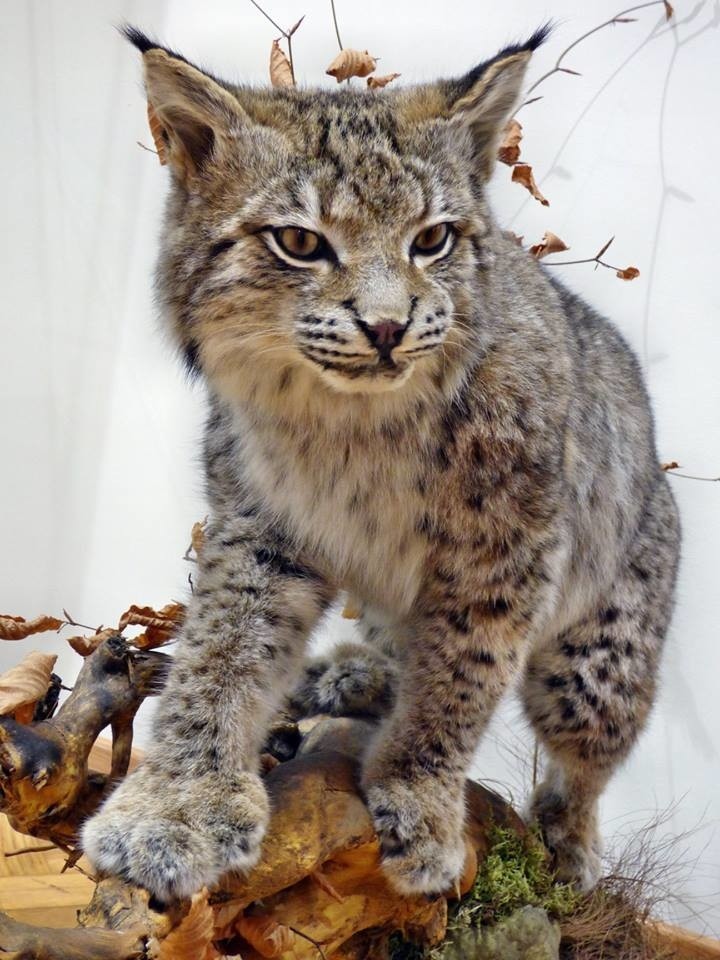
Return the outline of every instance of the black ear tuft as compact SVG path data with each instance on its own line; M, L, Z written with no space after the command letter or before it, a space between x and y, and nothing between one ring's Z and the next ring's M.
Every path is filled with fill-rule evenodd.
M547 40L555 27L551 20L543 24L523 43L514 44L509 46L502 51L500 55L508 55L526 51L533 52Z
M517 54L526 52L531 53L544 43L554 28L551 20L542 25L524 42L520 42L508 45L492 57L481 63L454 83L453 95L462 96L479 80L491 64Z
M151 50L157 49L162 50L170 56L193 66L182 54L150 38L135 26L125 23L118 27L119 32L134 46L143 54Z

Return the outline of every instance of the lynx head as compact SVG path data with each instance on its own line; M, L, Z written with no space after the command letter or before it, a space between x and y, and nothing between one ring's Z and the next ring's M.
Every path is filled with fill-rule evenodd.
M491 229L482 190L493 166L500 132L518 99L528 59L548 33L544 27L523 44L509 47L457 80L379 92L363 89L257 89L224 83L130 27L125 34L143 53L148 102L158 121L173 182L158 274L160 295L188 362L221 389L242 393L242 384L260 379L282 391L293 378L300 378L322 392L367 394L399 389L433 375L442 364L457 363L477 338L481 295L479 276L484 240Z

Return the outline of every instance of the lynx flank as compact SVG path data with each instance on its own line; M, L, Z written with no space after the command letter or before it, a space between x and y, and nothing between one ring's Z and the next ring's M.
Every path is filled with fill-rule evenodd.
M168 323L190 366L207 384L211 407L205 439L205 462L212 519L182 639L156 719L155 742L144 765L126 780L84 828L84 847L99 869L124 875L164 900L189 894L229 870L254 864L270 814L257 758L273 716L282 708L381 716L364 760L361 786L382 842L384 869L399 891L432 893L450 888L463 867L463 787L469 763L500 696L517 675L528 718L546 750L546 777L530 802L563 877L589 889L600 876L597 798L638 737L653 702L659 658L671 611L679 538L677 511L656 457L651 412L636 360L614 327L555 281L498 229L484 198L500 132L519 98L527 63L546 31L505 50L459 79L375 93L358 86L335 91L234 87L198 69L130 27L125 34L143 54L147 96L161 126L172 180L158 270L158 292ZM307 639L342 589L360 600L365 645L343 646L325 661L303 664Z

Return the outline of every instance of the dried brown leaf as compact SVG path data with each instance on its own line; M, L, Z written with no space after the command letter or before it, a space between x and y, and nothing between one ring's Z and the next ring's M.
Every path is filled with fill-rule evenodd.
M680 464L676 461L672 461L660 464L663 471L675 470L680 468Z
M354 76L361 77L366 77L375 71L377 62L367 51L361 51L350 49L343 49L327 68L326 74L334 77L339 83Z
M177 927L170 932L160 943L156 955L158 960L211 960L220 956L219 952L212 945L214 930L214 913L208 902L208 892L206 888L193 896L189 912Z
M529 253L537 259L541 259L547 255L568 250L569 248L562 239L550 231L546 231L540 243L533 245L529 248Z
M523 163L519 163L513 166L511 178L513 182L521 183L531 194L536 199L544 206L549 206L549 202L541 193L535 181L532 168L529 164Z
M82 635L65 638L73 650L83 657L86 657L93 653L102 642L118 632L116 628L108 628L98 631L94 634L82 636Z
M192 527L191 534L191 547L198 556L201 552L204 544L205 536L205 530L207 523L207 517L201 522L195 522Z
M509 165L513 165L519 160L520 154L520 143L522 139L522 126L516 119L511 118L507 123L503 130L503 138L498 149L498 159L502 162Z
M58 629L63 626L64 621L48 616L41 616L27 622L23 617L8 615L0 615L0 639L9 640L20 640L35 634Z
M19 664L0 675L0 715L7 715L13 713L25 704L33 704L44 696L49 686L53 667L58 657L36 651L31 651Z
M272 45L270 57L270 79L272 87L287 87L294 86L295 84L289 59L280 46L278 40L274 40Z
M636 267L630 266L630 267L616 271L616 276L621 279L628 281L634 279L640 275L640 271Z
M391 73L391 74L379 76L370 76L367 80L367 84L370 89L379 89L383 88L402 75L399 73Z
M117 628L121 631L130 625L136 625L176 631L183 622L185 615L185 605L174 602L166 605L158 611L149 606L131 605L122 615Z
M664 0L664 7L666 15L666 20L669 21L673 17L674 13L674 8L668 0Z
M241 916L236 922L236 929L239 935L244 938L263 958L273 958L278 957L291 949L294 941L294 935L290 928L266 916Z
M167 154L167 146L164 129L151 104L148 101L147 108L147 117L150 130L157 153L159 161L161 165L166 165L168 161Z

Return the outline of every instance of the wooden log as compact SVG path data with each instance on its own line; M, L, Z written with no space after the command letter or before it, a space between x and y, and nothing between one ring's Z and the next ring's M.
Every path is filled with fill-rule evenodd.
M125 774L130 759L132 718L146 696L158 692L162 685L170 658L157 651L133 651L118 633L105 641L85 660L72 692L54 718L35 723L20 724L11 717L0 717L0 809L6 813L13 828L36 837L42 837L69 849L74 845L80 823L95 810L107 792L111 777L88 772L88 755L100 731L111 724L115 733L110 776L119 778Z

